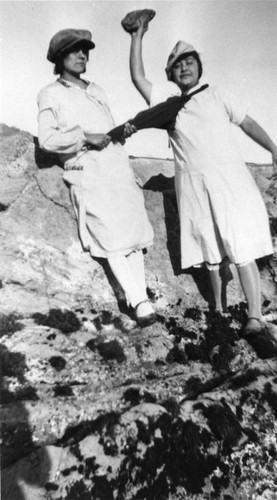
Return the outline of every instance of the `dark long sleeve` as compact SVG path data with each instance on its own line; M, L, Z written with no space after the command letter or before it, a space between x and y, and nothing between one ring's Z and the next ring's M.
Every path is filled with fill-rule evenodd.
M209 86L206 84L190 94L186 95L176 96L171 97L165 101L140 112L132 119L127 121L135 126L139 130L149 128L155 128L167 130L174 130L177 115L184 105L187 102L196 94L206 89ZM125 123L107 132L113 141L120 141L123 136Z

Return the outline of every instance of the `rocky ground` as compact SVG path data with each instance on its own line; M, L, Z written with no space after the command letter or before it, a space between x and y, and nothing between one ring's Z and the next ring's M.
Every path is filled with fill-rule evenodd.
M42 155L30 135L14 128L1 126L0 245L0 344L1 364L2 500L206 500L273 500L277 498L277 298L276 294L277 272L276 253L272 258L259 261L266 326L264 334L247 340L243 338L242 329L246 316L244 299L234 271L231 267L228 313L223 316L209 312L207 302L210 293L204 272L184 273L179 268L178 240L178 222L174 192L172 161L132 159L132 164L144 192L147 210L155 231L155 244L146 255L148 293L158 312L158 323L140 330L124 306L122 292L111 276L104 261L91 259L80 247L73 212L57 158ZM270 166L250 165L268 208L274 243L277 235L276 180Z

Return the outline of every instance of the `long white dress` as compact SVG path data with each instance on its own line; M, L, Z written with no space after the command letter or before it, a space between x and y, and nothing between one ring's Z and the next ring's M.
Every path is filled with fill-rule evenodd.
M263 200L256 184L247 167L239 155L231 131L231 123L239 125L246 116L246 108L231 95L214 87L209 88L191 98L177 115L175 131L169 133L175 160L175 183L180 220L182 269L206 262L210 264L220 263L227 256L233 263L243 263L273 253L267 213ZM171 96L180 94L180 89L172 82L167 82L163 85L152 85L151 105L155 105ZM191 90L197 90L198 86Z
M85 142L84 132L89 133L106 133L113 128L114 124L105 95L101 88L92 82L85 90L62 80L58 80L42 89L38 96L39 113L38 117L40 146L46 150L58 153L64 163L64 180L70 189L71 198L78 222L79 235L84 249L89 250L92 256L106 258L117 255L127 255L132 251L142 249L153 243L153 230L147 216L142 190L137 183L126 152L120 144L111 144L102 151L89 150L84 146Z

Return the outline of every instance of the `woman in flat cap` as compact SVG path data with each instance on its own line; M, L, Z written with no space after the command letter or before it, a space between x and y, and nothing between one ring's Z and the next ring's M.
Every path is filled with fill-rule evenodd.
M38 96L39 113L38 118L40 146L47 151L58 153L64 164L64 180L69 187L72 203L77 217L79 234L83 247L94 257L107 259L113 273L124 290L128 302L134 310L137 323L141 326L146 326L156 321L155 313L147 298L142 250L153 243L153 231L146 213L142 191L137 184L126 152L120 143L113 144L107 132L115 126L105 94L99 86L80 77L85 73L90 50L95 46L91 38L91 34L88 30L65 29L54 35L50 42L47 59L55 65L54 73L59 75L58 79L41 90ZM129 136L134 130L127 124L124 136Z
M173 96L192 96L177 114L174 130L168 131L175 159L175 182L180 220L182 268L206 266L209 272L214 298L213 308L219 311L226 309L226 302L224 298L222 276L226 275L223 265L230 262L236 265L242 288L248 302L248 317L244 330L247 335L263 331L261 304L260 277L255 260L259 258L273 253L267 213L260 193L250 173L239 155L232 139L230 122L236 124L251 138L272 154L273 165L277 167L277 147L266 133L247 113L246 107L227 92L207 85L201 88L199 83L203 69L199 54L193 46L183 41L178 42L169 55L166 68L167 82L160 85L152 84L145 75L142 54L142 40L147 27L141 20L139 28L131 32L130 65L132 81L147 103L154 106Z

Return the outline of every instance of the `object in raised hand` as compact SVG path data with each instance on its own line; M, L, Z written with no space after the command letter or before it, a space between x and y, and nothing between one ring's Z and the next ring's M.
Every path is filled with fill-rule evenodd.
M148 9L145 9L141 10L136 10L128 13L121 22L123 29L129 33L131 33L139 28L140 24L140 20L142 21L144 28L148 28L148 23L152 20L156 13L154 10Z

